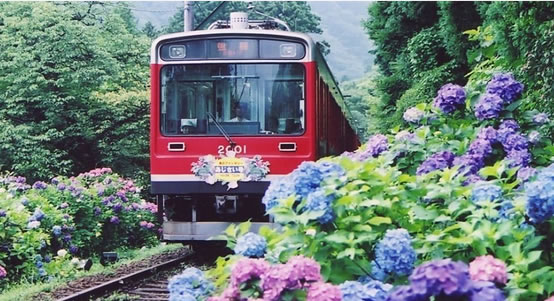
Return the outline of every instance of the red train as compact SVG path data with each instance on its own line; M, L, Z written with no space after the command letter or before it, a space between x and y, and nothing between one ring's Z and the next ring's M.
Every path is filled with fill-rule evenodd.
M291 172L302 162L354 150L360 144L357 136L345 118L346 107L339 89L323 57L310 37L304 34L270 29L271 23L258 21L250 22L242 20L239 26L220 21L217 26L224 28L179 33L162 36L154 41L151 52L151 149L151 193L157 196L160 218L163 222L163 240L172 241L204 240L221 233L230 223L251 220L254 228L270 223L261 199L270 182Z

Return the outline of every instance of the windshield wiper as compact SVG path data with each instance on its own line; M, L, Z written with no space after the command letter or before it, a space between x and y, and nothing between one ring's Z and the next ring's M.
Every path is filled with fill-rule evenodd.
M232 149L237 145L231 138L228 134L224 129L220 123L218 122L213 114L209 112L207 112L208 117L210 117L214 122L217 128L229 143Z

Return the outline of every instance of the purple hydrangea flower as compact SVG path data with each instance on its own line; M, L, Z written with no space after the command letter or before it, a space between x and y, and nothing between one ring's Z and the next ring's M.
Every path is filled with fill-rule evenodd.
M425 295L417 294L411 286L406 285L404 286L399 286L394 289L389 295L386 300L387 301L426 301L429 299Z
M538 131L531 131L528 135L528 141L533 144L535 144L540 141L541 135Z
M523 167L519 169L517 173L517 177L521 182L525 182L535 175L537 171L536 170L535 168L529 167Z
M465 186L478 182L483 180L479 175L475 174L470 174L465 176L467 177L463 183L464 187Z
M411 141L415 138L415 134L405 130L398 132L395 136L395 141L399 142L406 141Z
M494 94L498 95L506 104L510 103L518 97L520 96L524 89L524 85L514 79L513 75L510 73L499 73L494 75L491 81L487 84L486 89L487 93Z
M119 212L121 211L123 207L121 203L116 203L113 207L113 211L115 212Z
M475 107L475 115L477 119L481 120L490 119L494 119L498 117L503 108L504 103L500 96L493 94L485 94L479 100Z
M478 182L473 188L471 197L473 202L477 204L481 204L484 202L490 202L498 200L502 197L502 188L492 183L486 182Z
M469 264L469 268L470 278L475 281L490 281L501 285L505 285L507 283L508 277L505 263L501 260L497 259L490 255L486 255L477 257Z
M523 149L521 150L515 150L509 151L506 157L506 158L509 162L509 167L517 167L515 166L523 167L527 167L530 163L532 158L530 153L527 149Z
M533 122L539 125L545 124L549 122L550 121L549 118L548 114L544 113L539 113L535 115L534 114L532 121L533 119Z
M0 217L5 217L6 215L6 211L1 209L0 210Z
M403 275L408 275L413 269L416 258L415 251L411 245L412 239L408 232L404 229L396 229L394 230L387 230L384 237L378 243L375 250L375 262L382 271L388 274Z
M520 128L519 124L514 120L508 119L510 120L506 120L501 123L497 132L498 136L497 137L499 142L503 143L509 135L518 132Z
M423 118L424 112L415 107L413 107L408 109L404 112L403 117L405 121L413 123L417 123Z
M528 141L526 137L518 133L513 133L508 135L502 143L503 147L506 152L509 152L514 150L518 151L523 150L527 150L529 145Z
M240 236L237 240L234 250L235 253L241 255L248 257L263 257L265 253L267 247L267 243L265 238L255 233L249 232L244 235Z
M60 208L63 209L67 208L69 205L67 202L64 202L60 204Z
M468 154L472 154L481 156L485 158L491 154L492 154L492 146L490 141L488 140L476 138L470 145L467 151Z
M329 223L333 221L335 217L332 206L334 199L334 195L327 195L323 189L319 189L309 194L306 201L306 205L303 209L306 211L323 211L322 215L317 218L321 224L325 224Z
M527 200L526 211L528 215L533 223L540 223L554 216L554 163L549 166L538 171L534 181L525 183L524 187Z
M389 148L388 142L388 138L380 133L375 135L371 136L366 145L365 150L358 155L358 160L363 161L371 157L376 157Z
M72 237L70 234L66 234L63 238L63 241L67 243L71 241Z
M464 262L455 262L449 259L437 260L424 263L416 268L409 278L413 292L418 295L427 297L434 296L444 296L453 297L462 296L468 293L471 288L471 284L468 267Z
M48 184L42 181L36 181L32 186L33 189L42 190L47 188Z
M59 191L64 191L66 189L66 185L63 183L58 183L56 187Z
M477 154L470 154L468 153L461 156L455 157L453 161L453 166L459 166L459 170L463 175L468 176L472 174L476 174L484 165L484 156Z
M261 276L262 281L262 285L264 300L273 301L279 301L281 296L282 292L288 289L296 289L301 288L301 283L293 281L296 280L292 276L294 272L292 266L287 264L276 264L270 266L266 272Z
M441 87L438 93L433 102L433 106L439 108L443 113L447 114L452 112L465 106L466 94L464 88L458 85L449 83Z
M497 142L497 130L492 127L493 126L489 126L481 129L480 130L477 136L477 139L485 140L491 142L489 143L493 143Z
M113 224L119 224L120 222L119 218L117 216L113 216L110 218L110 222Z
M506 300L506 299L501 290L496 287L493 282L483 281L472 281L471 287L471 291L469 294L469 301L502 301Z
M59 180L55 177L51 179L51 183L54 185L57 185L59 182Z
M101 208L97 207L96 206L93 210L95 216L96 216L100 215L102 211Z
M69 252L72 254L76 254L78 251L78 247L74 245L71 245L69 248Z
M302 283L311 282L322 281L320 270L320 265L313 259L302 256L294 256L289 259L287 263L292 269L292 273L289 281L296 283Z
M455 156L452 152L448 151L442 151L436 153L432 155L423 162L421 164L417 169L416 174L419 175L428 173L435 170L440 170L451 167Z

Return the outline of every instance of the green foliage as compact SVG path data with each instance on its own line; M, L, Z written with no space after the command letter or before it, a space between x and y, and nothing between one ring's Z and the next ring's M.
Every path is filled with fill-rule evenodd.
M127 175L134 175L147 168L144 143L147 139L147 133L143 128L148 114L145 90L147 89L148 72L149 38L139 33L129 9L123 4L113 8L98 2L84 3L25 3L12 2L0 4L0 65L3 71L0 75L0 119L4 130L0 134L0 168L12 171L32 179L48 179L57 174L77 173L91 169L105 162L118 162L117 170ZM129 130L141 136L134 136L139 143L121 140L122 130ZM107 146L126 146L124 151L118 154ZM139 97L135 96L136 90L144 93ZM129 114L137 114L135 118L130 118ZM119 100L107 100L108 96Z

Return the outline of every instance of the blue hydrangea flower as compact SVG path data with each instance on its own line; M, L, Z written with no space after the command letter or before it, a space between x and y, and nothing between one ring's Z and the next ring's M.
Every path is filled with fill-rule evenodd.
M500 219L503 220L511 220L515 215L513 203L509 200L506 200L502 202L500 207L498 211Z
M39 276L43 277L47 275L47 274L46 270L42 267L38 269Z
M342 301L364 301L369 299L370 297L366 290L366 287L362 283L355 281L346 281L339 285L341 292L342 297Z
M326 195L322 189L318 189L308 195L306 203L304 210L309 211L325 211L318 219L321 224L325 224L329 223L333 221L335 217L332 207L332 204L334 199L333 195Z
M413 269L416 258L415 251L411 245L412 239L408 232L404 229L397 229L393 230L387 230L384 237L378 243L375 250L375 261L379 268L388 274L395 274L400 276L409 274Z
M213 284L205 278L203 272L196 268L191 267L184 270L182 273L172 277L169 281L168 288L170 295L170 300L178 301L201 300L211 295L214 290Z
M362 283L365 286L367 293L370 297L367 301L385 301L389 293L393 287L392 285L384 283L380 281L374 280L366 276L358 278L358 282Z
M1 209L0 210L0 217L5 217L6 215L6 211Z
M451 167L455 156L452 152L448 151L442 151L436 153L432 155L423 162L421 164L417 169L416 174L419 175L428 173L435 170L440 170Z
M62 230L60 226L56 225L52 227L52 231L53 233L56 237L61 235Z
M509 161L509 167L515 167L517 166L522 167L526 167L530 164L532 157L531 159L531 154L527 149L524 149L520 150L515 150L509 151L506 157L507 161Z
M69 252L72 254L76 254L78 251L78 247L74 245L71 245L69 249Z
M262 199L262 203L266 206L266 212L272 208L279 204L279 200L287 198L295 193L294 187L294 183L286 178L282 178L271 182Z
M535 115L534 114L532 121L533 119L533 122L539 125L540 125L550 122L548 114L544 113L539 113Z
M464 88L460 86L455 84L450 83L441 87L438 93L433 102L433 106L439 108L443 113L447 114L452 112L465 106L466 94Z
M238 238L235 246L234 251L237 254L248 257L263 257L265 253L267 247L267 243L265 238L255 233L250 232Z
M469 301L502 301L506 300L506 299L501 290L496 287L494 283L487 281L472 281L471 286L471 290L469 294Z
M487 93L494 94L498 95L506 104L510 103L518 97L520 96L524 89L524 85L514 79L513 75L510 73L499 73L494 75L491 81L487 84L486 89Z
M501 97L495 94L484 94L480 99L475 106L475 115L477 119L481 120L490 119L494 119L498 117L503 109L504 103Z
M490 202L498 200L502 197L502 188L492 183L486 182L478 182L473 188L471 199L476 204L480 204L487 201L491 201Z
M301 198L305 198L312 192L318 189L323 181L327 178L334 176L340 176L344 174L344 170L337 164L329 162L313 162L305 161L291 173L291 179L294 186L295 194Z
M39 208L36 208L32 216L30 218L29 216L29 221L41 221L45 216L44 212Z
M549 166L540 170L537 174L534 181L525 183L524 187L527 200L526 211L528 215L533 223L540 223L554 216L554 163Z

